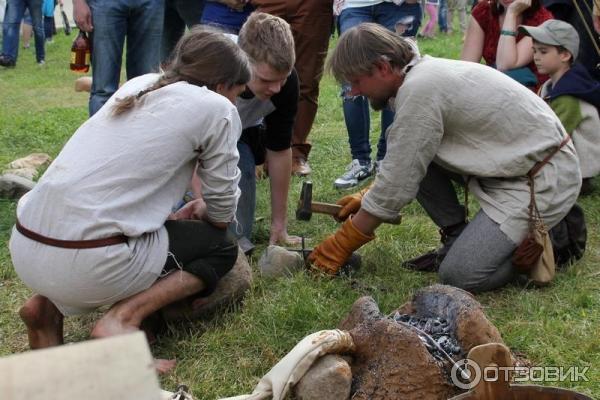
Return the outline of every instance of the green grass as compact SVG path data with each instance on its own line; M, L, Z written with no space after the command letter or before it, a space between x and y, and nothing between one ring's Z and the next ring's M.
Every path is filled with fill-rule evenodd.
M405 208L403 224L396 226L383 226L377 233L377 239L362 249L363 267L353 278L362 283L357 289L349 279L330 279L316 278L303 272L286 279L268 280L255 275L255 282L242 305L210 321L170 325L153 350L157 356L178 358L179 362L175 372L162 380L164 388L174 388L179 382L188 384L197 397L206 399L251 392L257 380L304 336L316 330L334 328L359 296L369 294L375 298L384 312L389 312L407 301L415 290L436 281L435 274L411 273L400 268L400 263L437 245L439 239L435 227L418 205L414 203ZM600 270L599 266L600 198L598 193L580 201L586 212L589 233L588 250L584 258L567 272L559 274L552 286L539 290L510 287L477 297L511 349L523 354L537 365L589 366L589 382L559 383L600 399ZM43 151L55 156L69 137L87 117L87 94L75 93L72 87L77 76L68 71L70 37L60 36L48 47L47 64L42 67L36 66L33 50L21 50L16 69L0 69L0 166L29 153ZM319 112L311 136L314 145L311 157L315 200L333 202L343 194L333 188L332 183L350 161L338 87L328 75L322 79ZM0 200L0 334L0 356L25 351L28 345L25 331L16 313L20 305L30 294L13 272L7 245L16 209L16 202ZM312 245L335 230L337 224L328 217L315 215L310 223L294 221L293 212L301 181L294 177L289 204L290 233L310 237ZM457 59L461 45L459 33L434 40L423 40L420 44L423 53ZM268 184L264 181L259 183L259 200L257 216L265 217L256 227L259 256L267 241L270 216L267 204ZM71 342L85 340L97 314L66 320L66 341ZM372 144L377 141L379 118L373 113Z

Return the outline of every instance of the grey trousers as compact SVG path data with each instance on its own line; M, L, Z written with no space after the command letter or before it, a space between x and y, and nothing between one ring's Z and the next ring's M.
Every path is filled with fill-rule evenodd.
M504 286L515 278L516 274L512 265L511 258L517 246L508 236L501 231L499 225L488 217L481 209L455 241L440 266L439 271L439 278L442 283L458 287L473 292L480 292L492 290ZM461 177L446 170L433 162L429 167L426 177L421 183L417 197L418 201L435 223L440 227L446 227L459 223L464 220L464 208L459 201L451 180L463 181Z

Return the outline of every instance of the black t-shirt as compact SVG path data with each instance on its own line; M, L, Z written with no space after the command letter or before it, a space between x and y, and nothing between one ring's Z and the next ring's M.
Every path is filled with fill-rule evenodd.
M280 151L290 148L293 127L298 105L299 89L299 84L296 72L294 68L279 92L265 101L258 99L248 88L237 100L237 107L242 122L243 132L240 140L250 145L256 157L260 148L264 148L274 151Z

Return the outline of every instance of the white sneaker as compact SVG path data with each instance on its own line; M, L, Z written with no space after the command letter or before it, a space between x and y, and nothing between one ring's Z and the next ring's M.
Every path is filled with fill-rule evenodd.
M348 166L345 173L340 177L334 181L334 186L338 189L345 189L353 187L357 185L361 181L369 177L373 174L373 169L372 165L370 161L365 165L361 165L358 159L354 159Z

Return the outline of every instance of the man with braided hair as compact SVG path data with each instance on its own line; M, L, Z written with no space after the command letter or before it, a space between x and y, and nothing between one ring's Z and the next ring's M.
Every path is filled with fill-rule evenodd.
M33 349L63 344L63 316L87 313L103 305L113 305L92 329L92 337L106 337L136 330L148 315L167 305L192 295L209 295L217 283L234 265L238 252L236 242L227 232L227 226L233 220L239 195L236 143L241 133L241 123L233 102L250 78L249 62L243 51L224 34L194 28L181 39L174 52L173 60L163 74L147 74L129 81L95 114L76 131L35 187L20 200L17 209L17 221L9 243L14 268L24 283L36 293L19 311L27 327L30 345ZM197 174L203 186L203 199L194 200L175 214L170 214L172 208L182 197L193 174ZM174 361L161 360L156 369L165 371L173 367Z
M529 227L528 208L531 196L527 175L534 165L551 155L549 160L534 177L535 198L541 217L549 228L558 223L569 211L577 199L581 176L578 157L562 125L550 107L532 92L498 71L476 63L416 56L408 41L376 24L362 24L349 30L341 36L330 60L329 67L337 79L351 83L352 95L367 95L374 109L381 109L393 101L395 118L386 135L387 152L374 183L364 195L352 195L342 200L344 207L338 218L342 219L350 215L339 230L316 247L309 257L316 268L331 274L337 273L353 251L375 238L374 231L382 222L396 220L401 209L415 198L444 233L444 245L438 252L404 264L413 269L427 265L432 270L438 270L441 282L475 292L500 288L515 277L511 259L514 251L526 236ZM467 183L469 190L481 205L481 209L465 227L465 209L458 200L452 181Z

